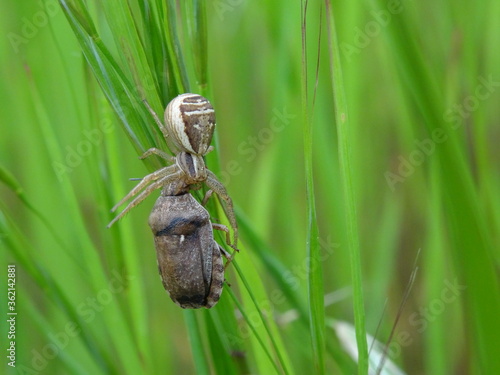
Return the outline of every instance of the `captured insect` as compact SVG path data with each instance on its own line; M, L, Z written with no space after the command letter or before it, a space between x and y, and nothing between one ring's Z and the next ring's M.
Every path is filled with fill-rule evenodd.
M214 109L208 100L200 95L187 93L177 96L166 107L164 117L165 124L161 123L155 112L145 103L173 151L177 154L172 156L156 148L149 149L139 158L143 159L153 154L173 163L146 176L116 205L112 208L112 212L131 198L136 197L108 224L108 228L141 202L155 190L162 188L161 195L156 202L150 215L148 222L154 236L159 272L164 286L173 301L183 308L210 308L216 304L222 291L224 277L223 254L230 262L231 256L213 239L213 228L225 231L227 244L237 251L238 229L232 201L224 186L206 166L202 157L214 149L210 145L216 123ZM228 227L211 223L208 211L190 194L190 190L197 189L202 182L211 188L203 200L204 204L214 191L224 203L222 206L233 231L233 243L231 243Z

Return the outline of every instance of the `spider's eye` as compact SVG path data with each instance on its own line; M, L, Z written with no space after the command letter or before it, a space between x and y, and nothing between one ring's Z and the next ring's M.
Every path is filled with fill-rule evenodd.
M165 122L169 136L171 136L175 144L180 150L192 153L198 155L203 155L207 153L213 134L216 122L214 109L208 100L201 95L187 93L178 96L169 103L165 111Z

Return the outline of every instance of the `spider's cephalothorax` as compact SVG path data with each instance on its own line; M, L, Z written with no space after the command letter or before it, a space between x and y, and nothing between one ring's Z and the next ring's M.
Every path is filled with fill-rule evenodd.
M215 113L213 107L207 99L197 94L182 94L173 99L165 109L165 124L161 123L154 111L145 103L174 152L176 156L171 156L156 148L150 148L140 158L145 158L154 154L172 163L168 166L160 169L146 176L113 208L112 212L127 201L134 197L124 210L119 214L108 224L108 228L157 189L163 188L160 200L166 200L179 203L170 203L166 205L157 204L153 210L154 214L149 222L156 237L158 225L155 221L155 217L171 217L166 213L161 213L160 207L182 208L180 202L189 201L189 209L181 218L186 228L192 228L194 223L198 223L198 214L194 214L200 209L192 202L194 198L189 194L189 190L200 183L204 183L224 201L223 208L235 235L231 244L227 236L228 244L236 250L238 235L237 224L233 208L233 203L224 186L206 166L203 157L214 148L210 145L215 127ZM215 245L207 244L208 235L203 235L198 242L194 241L193 244L198 243L192 251L196 252L203 252L205 248L216 249ZM228 231L225 227L214 224L210 225ZM171 200L178 195L184 198ZM157 243L157 253L166 249L159 249ZM205 254L205 259L210 259L209 255ZM173 243L169 242L170 248ZM218 251L214 249L213 254Z

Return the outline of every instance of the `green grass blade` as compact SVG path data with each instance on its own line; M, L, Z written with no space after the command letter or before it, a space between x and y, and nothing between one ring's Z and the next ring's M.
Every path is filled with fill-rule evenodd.
M189 338L193 355L193 359L195 363L196 373L202 375L206 374L210 374L209 366L208 363L205 352L204 354L202 338L200 334L200 328L198 324L196 316L194 312L190 310L185 310L184 313L186 324L188 328Z
M318 374L323 374L325 370L325 323L324 300L323 273L320 248L318 239L319 238L313 178L313 150L312 127L312 115L309 114L308 104L309 100L308 95L308 84L307 77L308 73L307 58L307 11L308 1L302 4L302 16L301 20L302 28L302 116L304 147L304 158L306 185L307 221L307 234L306 245L308 260L308 292L309 306L310 328L315 369Z
M356 206L356 194L352 180L351 153L352 141L350 133L348 112L345 97L345 92L336 32L334 11L329 0L326 3L327 22L332 86L334 98L335 118L337 127L340 170L342 181L345 204L345 217L347 229L347 238L350 256L352 278L354 318L358 351L358 374L368 374L368 351L366 337L364 302L362 275Z

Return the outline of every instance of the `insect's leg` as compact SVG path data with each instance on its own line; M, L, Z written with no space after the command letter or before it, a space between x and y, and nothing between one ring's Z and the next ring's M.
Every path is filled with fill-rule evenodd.
M214 223L212 223L212 228L217 230L224 231L226 234L226 243L232 248L236 251L239 252L239 250L236 246L232 244L230 238L230 234L229 230L225 225ZM228 253L224 251L225 254L229 254Z
M107 226L107 228L111 227L111 226L133 208L139 204L145 199L155 190L161 188L169 183L178 179L182 176L183 172L182 171L178 171L163 177L157 181L154 182L148 186L135 198L127 205L125 209L112 220Z
M170 155L163 151L157 148L150 148L142 154L139 158L140 159L144 159L148 157L153 154L154 154L162 158L171 162L175 162L175 157Z
M222 183L218 180L214 173L207 169L207 178L206 183L210 189L211 189L227 204L222 205L225 213L229 221L234 232L234 246L237 246L238 234L238 228L232 200L228 194L226 189Z
M178 169L176 165L172 165L174 166L165 167L158 170L146 176L123 198L110 210L113 212L120 206L128 200L135 195L146 186L149 182L157 180L165 176L173 173L177 171Z

